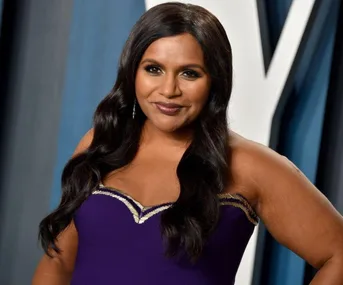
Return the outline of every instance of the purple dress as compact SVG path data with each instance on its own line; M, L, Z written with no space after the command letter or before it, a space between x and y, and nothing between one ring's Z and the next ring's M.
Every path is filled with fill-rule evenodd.
M234 195L224 194L219 196L221 203L220 217L217 227L209 239L199 260L195 264L191 264L185 257L177 258L165 258L164 253L165 249L160 230L160 214L173 205L172 203L146 208L133 199L118 190L107 188L101 185L81 206L75 214L74 221L79 235L78 251L71 285L110 285L114 284L123 285L173 285L177 284L188 285L223 285L234 284L236 273L246 246L258 221L256 214L244 198L238 194Z

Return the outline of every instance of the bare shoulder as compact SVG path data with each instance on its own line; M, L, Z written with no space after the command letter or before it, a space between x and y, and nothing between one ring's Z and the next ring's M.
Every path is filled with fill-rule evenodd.
M236 133L231 131L230 133L231 159L231 163L233 179L243 192L242 194L248 199L255 208L257 208L262 194L261 189L265 189L264 185L273 183L273 182L280 182L280 179L285 179L287 175L299 175L301 173L292 162L283 156L266 146L243 137Z
M94 133L94 129L92 127L82 138L76 148L74 152L73 156L75 156L83 152L89 147L93 140Z
M242 163L250 165L251 170L256 170L256 165L251 165L251 163L257 163L259 167L269 167L270 163L274 163L286 166L286 165L294 167L294 165L285 157L279 154L273 150L266 146L261 144L245 138L234 132L230 132L230 136L231 140L230 144L232 150L233 158L236 158L235 163Z

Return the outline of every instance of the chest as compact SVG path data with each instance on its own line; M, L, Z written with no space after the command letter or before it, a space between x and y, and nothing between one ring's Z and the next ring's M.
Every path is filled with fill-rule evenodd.
M180 192L180 187L178 178L176 172L178 163L170 160L156 157L150 157L138 156L130 164L121 169L109 173L103 180L103 184L108 187L117 189L138 201L145 206L149 206L176 201Z

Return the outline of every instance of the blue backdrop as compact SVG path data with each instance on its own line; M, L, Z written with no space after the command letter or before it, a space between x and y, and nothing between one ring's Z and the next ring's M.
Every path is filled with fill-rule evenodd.
M63 167L72 154L77 144L81 138L91 126L93 112L100 101L110 90L115 81L119 55L133 25L145 10L145 0L127 0L123 1L103 0L99 1L87 0L74 0L69 49L63 97L57 155L52 190L51 206L56 207L59 201L61 192L60 178Z

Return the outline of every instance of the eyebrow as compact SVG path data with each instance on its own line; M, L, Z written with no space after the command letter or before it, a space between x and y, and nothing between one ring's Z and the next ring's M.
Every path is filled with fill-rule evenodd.
M182 64L181 69L193 68L197 68L201 69L204 73L207 73L206 69L202 66L202 65L194 63L190 63L190 64L183 65ZM163 68L165 68L165 66L156 60L148 58L142 61L141 64L148 63L152 63L161 66Z

